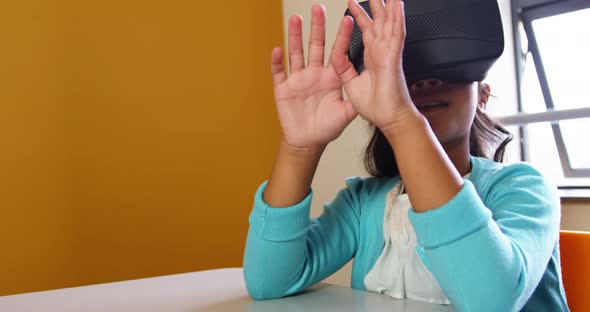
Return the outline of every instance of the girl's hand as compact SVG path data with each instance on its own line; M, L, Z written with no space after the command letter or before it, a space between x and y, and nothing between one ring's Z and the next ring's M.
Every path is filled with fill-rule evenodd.
M291 16L289 22L289 61L291 73L288 78L283 66L283 53L281 48L275 48L272 53L271 70L273 75L275 100L281 125L283 130L283 141L290 147L298 150L317 149L323 150L328 143L338 138L349 123L355 118L357 114L349 101L343 101L342 84L332 66L324 66L325 34L325 8L319 4L312 7L312 22L309 46L309 57L307 66L305 66L302 38L302 20L300 16Z
M363 34L365 71L359 76L347 56L354 22L350 16L345 16L341 24L334 51L331 59L331 63L344 85L344 89L356 111L363 117L383 131L400 123L408 116L414 116L419 113L414 106L410 97L404 75L402 58L404 41L406 35L403 2L398 0L389 0L385 3L381 0L369 0L373 21L362 7L354 0L348 0L348 6Z

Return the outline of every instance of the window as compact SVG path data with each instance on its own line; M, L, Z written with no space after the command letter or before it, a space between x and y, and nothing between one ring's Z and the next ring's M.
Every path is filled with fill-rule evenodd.
M533 164L552 177L561 189L590 189L590 97L585 94L590 89L590 1L584 0L555 1L541 0L515 0L513 4L513 19L516 48L515 48L518 72L517 79L519 93L518 114L500 119L520 138L520 158Z

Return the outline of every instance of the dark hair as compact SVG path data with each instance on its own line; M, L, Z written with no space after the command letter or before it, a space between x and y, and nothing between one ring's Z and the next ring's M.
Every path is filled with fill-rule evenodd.
M469 146L471 155L485 158L502 163L506 145L513 139L513 135L507 130L497 121L493 119L477 107L474 119L470 129ZM373 125L373 135L366 148L364 160L366 170L370 175L378 177L393 177L399 175L399 172L393 151L388 141L380 130ZM490 95L482 84L479 83L480 94Z

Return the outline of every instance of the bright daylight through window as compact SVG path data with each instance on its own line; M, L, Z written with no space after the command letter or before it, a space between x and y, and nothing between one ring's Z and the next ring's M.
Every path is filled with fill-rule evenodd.
M572 1L582 5L574 8L559 6L532 9L528 13L525 8L522 18L526 32L520 33L520 40L525 43L526 58L522 58L520 82L521 101L520 106L521 113L508 124L510 131L519 133L518 125L522 127L522 160L529 161L548 175L562 188L590 188L590 100L587 95L590 67L590 41L588 37L590 29L590 6L580 1Z

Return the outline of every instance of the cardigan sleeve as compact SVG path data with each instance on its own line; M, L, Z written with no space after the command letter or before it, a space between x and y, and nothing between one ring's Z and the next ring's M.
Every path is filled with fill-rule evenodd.
M546 268L559 235L560 203L555 187L535 169L527 164L519 163L507 166L495 173L489 183L490 190L484 203L470 181L466 180L458 194L447 203L436 209L419 214L410 209L409 215L417 236L420 247L418 252L449 298L457 307L459 311L519 311L528 300L539 283Z
M255 195L254 206L249 219L250 224L243 261L245 282L249 295L255 299L273 299L293 294L314 285L338 270L354 256L358 245L360 222L360 196L364 181L360 178L356 177L347 179L345 188L340 191L334 200L324 205L322 216L311 220L309 216L312 196L312 190L303 201L293 206L284 208L273 208L264 202L262 195L266 187L267 181L261 185Z

